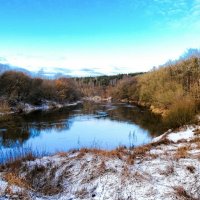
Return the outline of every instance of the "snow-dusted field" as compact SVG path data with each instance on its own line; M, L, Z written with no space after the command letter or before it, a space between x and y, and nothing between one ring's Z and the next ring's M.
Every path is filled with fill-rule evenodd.
M27 199L44 200L48 199L71 200L85 199L104 200L108 199L111 200L146 200L154 199L158 200L183 199L200 200L200 126L180 128L176 133L170 131L155 139L152 143L133 149L128 149L121 147L113 151L107 151L95 149L82 149L78 151L73 151L65 153L61 152L55 155L17 163L1 167L0 180L0 199Z

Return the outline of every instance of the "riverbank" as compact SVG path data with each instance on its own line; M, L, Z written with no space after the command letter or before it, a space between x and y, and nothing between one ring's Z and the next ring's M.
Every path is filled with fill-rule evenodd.
M48 199L71 199L75 200L82 199L113 199L170 199L200 199L200 192L200 126L185 126L176 131L170 130L152 141L152 143L131 149L120 147L115 150L107 151L96 149L83 149L66 152L61 152L53 156L48 156L35 159L29 155L26 159L18 160L1 167L0 180L0 195L1 199L35 199L39 200Z
M134 104L140 107L143 107L149 109L152 113L160 115L163 117L165 117L169 111L168 109L161 108L153 106L154 105L146 104L145 102L135 101L125 99L121 99L123 100L119 100L123 103L127 103Z
M153 114L161 116L162 120L166 127L171 128L177 128L185 125L186 124L197 124L199 121L199 109L197 105L195 105L194 101L190 99L186 99L180 102L176 101L176 102L177 103L172 106L167 108L165 107L154 106L153 104L147 103L140 101L132 101L125 99L119 100L124 103L128 103L136 105L136 106L148 109Z
M59 109L65 107L74 106L82 102L83 101L78 101L69 103L69 102L64 103L60 103L53 101L49 101L45 100L47 101L43 101L41 105L34 105L27 103L21 102L19 103L15 106L11 107L5 111L4 112L0 112L0 117L2 116L14 114L20 113L24 113L26 114L30 113L34 111L40 110L45 111L55 109Z
M95 103L102 102L107 102L118 101L122 103L126 103L133 104L137 106L149 109L152 113L160 115L163 117L167 115L167 113L169 110L163 108L159 108L152 105L146 104L144 102L134 101L126 99L117 100L110 96L106 98L104 98L100 96L92 96L90 97L84 97L83 100L95 102Z
M102 98L104 97L98 96L93 96L89 97L84 97L83 100L87 101L91 101L96 103L101 102L112 102L112 97Z

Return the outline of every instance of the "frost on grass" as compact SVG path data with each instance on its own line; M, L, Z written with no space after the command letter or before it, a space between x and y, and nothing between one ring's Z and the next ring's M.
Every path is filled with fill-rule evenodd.
M16 199L33 199L40 200L47 199L51 200L55 199L64 200L76 200L83 199L87 200L92 199L99 200L103 199L118 200L137 199L141 200L146 199L166 200L175 199L188 199L195 200L200 199L200 132L198 127L187 127L176 132L167 132L153 142L143 146L131 149L120 147L112 151L107 151L96 149L82 149L78 151L65 152L61 152L53 156L48 156L28 161L24 161L16 168L13 167L11 162L8 166L1 166L0 181L0 195L1 199L7 199L11 198L15 195Z

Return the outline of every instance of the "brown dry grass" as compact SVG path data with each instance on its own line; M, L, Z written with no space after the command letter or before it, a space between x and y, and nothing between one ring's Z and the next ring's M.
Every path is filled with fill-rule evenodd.
M145 156L147 152L149 152L152 147L149 145L144 145L146 146L141 146L134 149L133 150L133 154L135 158L138 157L142 158L143 157Z
M68 153L66 152L58 152L57 155L61 157L67 157L68 155Z
M200 142L198 142L197 141L196 146L197 144L196 149L200 149Z
M122 159L123 155L126 154L126 148L118 148L114 150L108 151L110 150L95 149L96 148L91 149L83 148L81 149L80 149L78 154L77 157L78 158L80 159L81 158L84 156L86 155L84 154L90 153L94 155L110 158L117 158Z
M196 143L200 142L200 137L195 137L194 139L190 140L190 143Z
M131 155L128 155L127 160L126 158L126 163L129 165L133 165L135 162L135 157Z
M182 146L184 147L179 147L174 155L174 158L178 160L178 159L183 158L187 158L188 157L188 153L189 147L187 146Z
M127 164L132 165L133 165L136 158L145 159L150 157L154 159L158 157L158 155L154 154L149 154L149 151L153 148L157 147L161 145L165 145L173 143L174 142L169 141L166 137L163 137L162 139L156 142L148 144L133 148L127 148L122 146L117 148L114 150L106 150L98 149L92 148L94 149L83 148L78 151L77 159L82 159L86 154L90 153L96 156L100 156L106 158L116 158L121 160L125 160Z
M193 131L194 133L194 135L199 136L200 134L200 129L198 128Z
M26 154L25 156L23 156L16 158L12 158L5 163L6 164L1 164L0 167L0 171L5 171L18 172L18 171L22 166L23 162L30 161L31 161L35 160L35 156L31 153Z
M26 189L30 188L29 184L27 183L25 179L18 176L17 174L13 173L6 173L4 176L5 180L7 181L9 185L15 185L20 187L21 188L26 188Z

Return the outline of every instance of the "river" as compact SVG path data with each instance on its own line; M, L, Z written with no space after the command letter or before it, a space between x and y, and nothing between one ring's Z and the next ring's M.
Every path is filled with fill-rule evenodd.
M67 151L73 149L78 149L83 147L92 148L113 149L119 146L124 146L131 147L141 145L150 142L155 137L163 133L165 130L160 117L150 112L146 109L129 104L123 103L101 103L85 102L77 105L63 108L58 110L44 111L36 111L29 114L19 115L14 115L11 120L0 123L0 148L2 153L21 147L30 147L35 151L39 152L54 153L60 151Z

